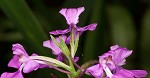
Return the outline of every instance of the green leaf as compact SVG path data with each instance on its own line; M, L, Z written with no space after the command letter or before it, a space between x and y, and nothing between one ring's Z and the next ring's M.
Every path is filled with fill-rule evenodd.
M71 36L70 39L70 43L71 51L71 55L74 59L75 51L75 44L74 40L75 38L74 29L73 27L70 35Z
M144 69L143 68L149 72L150 72L150 65L149 67L150 63L149 61L150 55L150 51L149 53L150 47L150 35L149 37L150 29L150 6L145 12L144 16L142 20L142 24L141 28L142 26L141 30L142 28L141 33L141 42L140 43L141 47L140 45L141 51L140 49L141 53L140 51L140 56L139 59L140 57L142 67L140 68ZM147 78L149 78L150 76L150 75L149 73Z
M73 57L74 56L75 56L78 46L79 40L79 34L77 34L75 42L74 51Z
M50 36L51 38L54 43L59 47L60 47L60 46L56 39L51 35Z
M1 33L0 36L0 41L21 41L23 38L22 34L21 34L18 32L11 32L9 33Z
M41 25L40 24L34 15L31 11L28 6L24 0L0 0L0 6L1 8L8 17L16 24L19 31L24 35L24 39L28 42L29 46L32 47L32 50L38 52L39 52L39 54L47 55L47 54L44 49L42 45L43 41L47 39L47 37L44 32Z
M60 48L62 51L64 55L66 55L67 58L70 58L70 52L67 46L61 37L59 37L60 41Z
M131 48L133 49L135 45L134 46L135 36L136 35L135 32L134 23L132 22L134 22L132 17L128 10L122 6L116 5L109 5L107 8L107 14L109 19L110 27L110 33L112 37L112 40L113 44L118 44L118 45L126 47Z

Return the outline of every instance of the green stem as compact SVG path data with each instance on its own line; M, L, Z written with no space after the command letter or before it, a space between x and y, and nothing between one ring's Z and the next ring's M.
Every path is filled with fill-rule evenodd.
M71 52L69 56L67 56L70 66L72 70L70 76L71 74L71 78L76 78L77 76L77 71L75 69L73 61L71 58L74 58L75 54L75 48L74 35L75 37L74 32L74 26L72 24L72 29L70 35L70 39L71 37L70 42Z
M72 77L68 74L67 73L68 78L70 78Z
M76 71L73 63L70 57L72 56L66 58L68 58L68 59L71 70L70 69L71 75L70 73L71 78L76 78L77 76L77 71Z
M74 51L75 46L74 39L74 27L72 26L71 34L69 35L71 36L70 43L71 51L71 55L74 59L75 53L75 49Z

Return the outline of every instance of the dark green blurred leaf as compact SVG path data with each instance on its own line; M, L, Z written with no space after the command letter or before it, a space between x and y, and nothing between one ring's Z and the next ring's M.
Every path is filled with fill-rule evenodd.
M43 30L42 27L39 22L31 11L28 6L24 0L0 0L0 6L1 8L8 17L9 18L16 24L18 29L22 34L23 35L23 39L25 39L28 45L27 47L31 49L30 50L29 52L32 52L40 54L49 56L50 55L49 53L45 51L44 47L42 45L44 40L48 39ZM48 72L44 71L42 72L36 72L39 73L47 73L47 75L38 74L36 74L40 76L41 75L44 77L42 78L48 77L49 77L49 76ZM35 77L34 75L30 75L30 77Z
M142 23L142 29L141 40L141 44L140 42L141 46L141 57L138 58L141 58L142 62L141 60L142 65L141 63L142 67L140 68L145 68L145 71L146 69L149 73L150 72L150 60L149 62L150 56L150 51L149 53L150 47L150 34L149 36L150 32L150 6L146 11L143 18ZM150 78L150 76L148 73L148 77L146 78Z
M96 30L95 30L92 32L88 31L85 38L84 42L83 55L83 60L84 62L95 58L96 55L96 59L97 57L98 59L98 55L97 56L96 54L100 53L99 54L102 52L100 52L102 49L101 44L103 47L102 40L102 33L99 33L99 30L100 32L102 27L103 27L101 23L100 24L101 17L102 19L102 14L103 0L96 0L93 7L92 7L93 9L92 10L91 17L89 17L90 19L89 18L90 22L88 23L96 23L98 24Z
M22 34L23 32L24 38L25 39L26 39L32 48L34 45L34 50L36 50L36 52L41 52L38 54L45 54L45 55L47 54L44 50L42 46L42 42L47 39L47 37L44 32L43 33L42 27L38 21L35 17L34 14L33 14L24 0L14 0L16 1L12 0L14 1L10 0L0 0L0 6L1 8L4 12L10 19L14 21L17 26L17 27Z
M0 41L10 41L8 42L13 41L11 42L16 41L21 41L23 38L22 34L21 34L18 32L12 32L10 33L0 33Z
M150 0L140 0L143 2L147 4L150 4Z
M135 47L135 34L136 36L135 29L133 22L134 24L134 22L132 17L128 10L122 6L116 5L109 5L107 8L107 12L110 25L110 27L109 31L111 35L112 39L112 44L115 44L113 45L117 44L122 47L127 47L129 49L133 50ZM127 63L126 67L130 68L137 64L138 63L134 63L134 65L131 60L127 60L128 64ZM135 52L135 49L133 52L134 55L130 56L131 59L139 58L135 56L139 54Z
M107 8L107 12L110 25L110 32L112 36L112 40L113 44L118 44L118 45L130 48L135 48L133 47L135 42L134 43L135 39L135 34L136 36L135 32L135 28L133 22L134 22L132 17L128 10L125 8L121 6L117 5L118 6L114 5L109 5Z
M14 27L14 23L8 19L4 18L5 17L0 17L0 32L6 32L4 31L9 29L10 30L16 29Z
M60 28L63 26L61 20L57 20L60 18L58 17L62 15L58 13L60 12L59 11L57 7L53 8L55 7L47 7L45 3L44 2L46 1L42 0L32 0L31 2L33 3L34 7L33 12L34 10L35 15L39 20L39 21L44 27L46 32L53 31L51 30L58 29L58 25ZM56 18L58 19L54 19L54 17Z

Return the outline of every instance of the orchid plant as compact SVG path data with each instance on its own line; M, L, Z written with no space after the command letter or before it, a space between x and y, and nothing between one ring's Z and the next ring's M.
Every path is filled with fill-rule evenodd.
M132 54L132 51L125 48L120 47L117 45L111 46L109 51L100 56L99 55L99 60L95 60L89 61L85 63L81 66L78 65L77 62L79 59L80 58L76 56L76 54L78 46L79 38L82 34L83 32L88 30L92 31L96 29L97 24L96 23L90 24L86 26L82 27L78 27L77 24L79 21L79 15L84 11L84 7L81 7L77 8L64 8L59 11L59 13L63 15L65 18L69 27L67 29L63 30L58 30L49 32L50 34L51 39L43 42L43 46L51 49L52 50L52 54L56 55L56 58L54 58L43 56L38 55L34 53L31 56L27 54L27 53L21 44L17 43L12 45L12 48L14 56L13 57L8 64L9 67L12 67L18 69L17 71L12 73L8 72L4 72L1 76L0 78L24 78L22 74L22 72L25 73L30 73L31 71L35 71L40 68L46 68L55 69L63 73L67 74L68 78L80 78L83 76L82 75L86 74L93 77L98 78L139 78L146 77L147 73L147 71L145 70L128 70L123 68L122 66L126 64L126 58ZM67 35L67 33L70 33L70 35ZM55 34L55 38L54 36Z

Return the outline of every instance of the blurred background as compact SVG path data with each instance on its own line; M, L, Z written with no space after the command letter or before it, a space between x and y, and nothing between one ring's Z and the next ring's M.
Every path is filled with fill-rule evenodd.
M80 19L78 25L79 26L84 26L93 23L97 23L98 25L95 31L87 31L80 37L80 41L77 56L81 57L79 62L78 60L78 64L81 65L85 62L92 59L98 59L98 56L108 51L110 46L117 44L122 47L126 47L130 50L133 50L133 54L127 59L127 63L123 68L130 69L144 69L150 71L150 41L150 0L0 0L0 74L6 71L13 72L17 70L12 68L7 67L8 62L9 62L13 55L12 52L12 44L17 43L22 44L30 56L33 52L34 53L47 56L54 57L51 52L51 50L42 46L44 40L50 39L49 35L49 31L60 29L65 29L68 27L65 19L58 11L62 8L66 8L75 7L75 8L85 6L85 11L80 15ZM53 69L39 69L28 74L24 74L26 78L51 78L51 75L55 75L59 78L65 78L66 75L58 72ZM88 78L87 76L83 77L84 78ZM147 78L150 78L149 74Z

